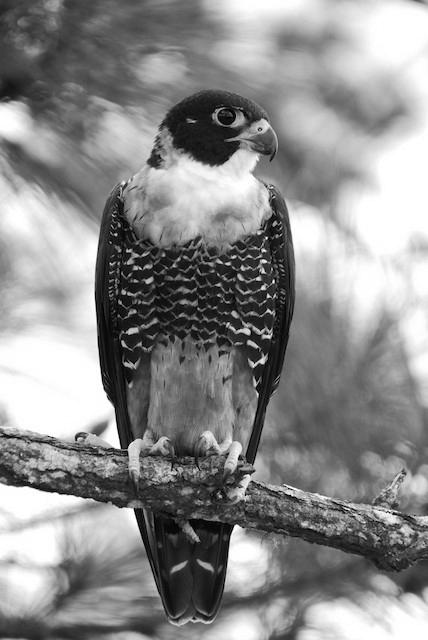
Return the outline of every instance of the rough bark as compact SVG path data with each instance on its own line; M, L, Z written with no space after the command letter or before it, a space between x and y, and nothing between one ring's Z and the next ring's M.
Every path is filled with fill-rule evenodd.
M78 496L129 508L147 507L170 514L181 520L193 518L221 521L252 529L298 537L310 542L334 547L345 552L362 555L373 561L378 567L388 570L401 570L422 559L428 558L428 517L405 515L388 507L388 490L383 493L381 505L356 504L302 491L288 486L273 486L253 481L248 488L245 501L232 505L222 490L222 470L225 459L217 456L201 460L199 469L192 458L179 459L173 468L168 460L150 457L141 458L141 478L138 493L128 480L127 453L119 450L85 446L26 431L0 427L0 482L16 486L29 486L45 491ZM237 472L235 481L253 469L248 465L242 464ZM402 480L402 476L392 485L395 498L397 486Z

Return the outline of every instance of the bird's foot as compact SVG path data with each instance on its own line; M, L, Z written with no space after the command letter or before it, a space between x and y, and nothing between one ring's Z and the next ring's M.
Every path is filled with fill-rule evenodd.
M240 502L244 500L245 498L246 491L251 480L250 474L245 474L240 481L237 486L226 490L226 495L229 500L234 503Z
M142 438L135 439L128 447L128 466L130 479L137 492L140 476L140 455L146 456L150 455L167 457L171 457L173 464L175 460L175 454L174 447L169 438L165 436L160 437L155 443L151 430L146 430Z
M151 447L148 455L160 455L166 457L170 456L171 458L175 459L175 452L174 447L169 438L165 436L163 436L158 439L156 443Z
M239 457L242 453L242 444L237 441L232 441L227 451L227 456L226 461L224 467L223 477L224 481L231 477L235 472L237 468Z
M92 433L84 432L79 432L75 434L75 441L79 444L83 444L91 446L107 448L112 448L112 445L98 436Z
M232 441L230 437L219 444L211 431L204 431L199 438L195 450L195 458L196 464L199 468L199 458L214 455L222 455L227 454L223 474L223 485L220 493L232 502L238 502L244 499L246 490L252 477L248 474L244 475L236 486L232 488L227 486L229 480L235 474L242 451L242 444L237 441Z
M152 445L148 443L145 434L143 438L138 438L131 442L128 447L128 471L130 479L136 493L138 491L138 487L140 476L140 453L147 455Z
M224 485L235 474L238 464L239 459L242 454L242 444L238 441L232 441L228 449L226 461L224 466L223 479ZM246 491L251 479L250 474L245 474L236 486L231 488L225 488L225 494L230 501L236 503L244 500Z
M215 455L221 455L227 452L231 444L231 440L227 439L220 443L218 443L214 435L211 431L207 430L200 435L196 445L194 455L196 464L199 469L199 458Z

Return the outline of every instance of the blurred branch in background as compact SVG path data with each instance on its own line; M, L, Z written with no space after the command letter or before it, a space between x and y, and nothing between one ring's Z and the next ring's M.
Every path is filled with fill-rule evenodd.
M280 152L281 175L286 175L288 195L318 205L332 201L343 181L364 177L364 156L370 148L370 135L378 138L411 115L411 102L406 96L405 82L386 66L374 63L346 22L357 15L358 1L341 8L337 2L329 12L327 2L311 13L311 21L303 21L299 13L275 24L267 22L264 33L246 33L220 10L196 0L180 3L124 0L120 3L95 1L23 0L3 3L0 15L0 32L5 55L0 57L1 93L24 118L28 136L9 134L8 161L21 176L79 201L90 216L101 207L103 198L117 179L117 171L132 173L147 155L151 139L169 104L197 88L221 85L225 88L235 88L238 80L241 92L261 101L271 115L281 139ZM92 189L95 178L100 191Z
M249 95L267 108L281 141L277 162L257 168L260 175L278 184L290 203L298 266L298 291L294 325L282 383L271 406L256 467L259 479L368 503L403 465L410 471L401 498L401 509L424 516L428 513L428 347L426 267L428 240L426 229L426 167L428 24L425 3L395 0L307 0L298 3L129 0L4 0L0 7L0 180L3 195L0 222L0 411L3 423L27 426L64 437L73 429L104 420L108 410L99 379L92 293L98 217L111 186L137 171L148 155L157 126L171 104L200 88L218 87ZM2 637L139 640L143 637L285 639L370 637L396 638L391 617L399 608L408 634L418 637L415 620L428 630L427 569L423 562L397 575L384 575L366 561L297 540L235 532L225 605L213 628L172 629L164 623L134 525L119 510L87 512L78 528L74 518L8 534L9 512L21 522L44 519L34 506L41 497L27 490L1 487L1 561L13 557L16 564L0 564L0 620ZM377 194L379 170L386 171L390 149L396 151L396 173L386 173L390 198ZM18 568L43 560L53 571ZM49 554L46 550L52 529L61 531ZM402 154L410 137L416 141L406 156ZM403 200L398 204L394 189L400 186ZM57 509L80 509L67 501Z
M4 510L1 514L2 519L7 523L0 527L0 534L12 533L40 526L44 526L48 523L55 523L56 521L65 522L74 518L84 516L86 512L90 512L94 510L103 508L103 504L97 503L85 503L73 509L55 509L49 512L45 512L26 519L17 518L14 514Z

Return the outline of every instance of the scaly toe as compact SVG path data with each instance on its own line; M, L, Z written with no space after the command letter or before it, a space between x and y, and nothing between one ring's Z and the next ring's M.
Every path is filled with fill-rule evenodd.
M235 472L238 464L239 457L242 452L242 445L237 441L233 441L230 446L229 450L224 467L223 476L224 481L228 480Z
M220 448L214 435L211 431L204 431L199 437L197 443L195 447L194 454L196 466L199 468L199 458L217 454L220 453Z
M82 444L90 446L100 447L107 448L112 448L112 445L98 436L94 434L85 432L79 432L74 435L75 440L78 444Z
M138 438L130 443L128 447L128 471L131 482L136 492L138 489L140 474L140 453L144 450L145 446L144 439Z
M174 447L170 439L166 436L162 436L150 449L149 455L158 455L166 457L170 457L175 461L175 452Z
M230 489L226 490L226 495L229 500L233 503L237 503L243 501L245 498L246 491L250 482L251 478L250 474L245 474L237 486Z
M138 493L139 486L140 472L134 469L129 469L129 476L135 493Z

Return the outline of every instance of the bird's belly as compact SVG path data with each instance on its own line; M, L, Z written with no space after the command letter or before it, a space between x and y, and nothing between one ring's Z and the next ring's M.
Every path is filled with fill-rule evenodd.
M232 434L234 419L232 396L233 350L212 346L207 349L199 347L189 339L182 340L175 338L171 340L159 340L152 353L151 360L151 377L148 425L156 437L167 436L171 439L178 455L193 455L199 435L206 430L211 431L219 443Z

